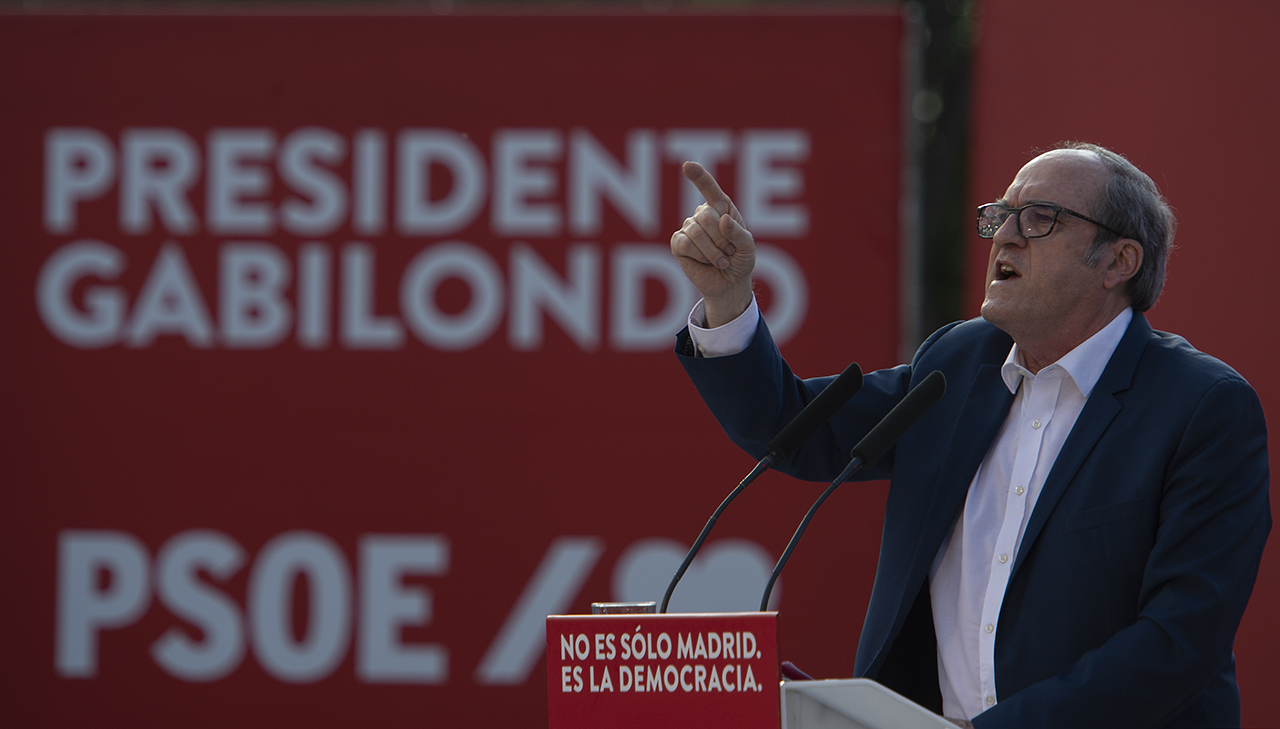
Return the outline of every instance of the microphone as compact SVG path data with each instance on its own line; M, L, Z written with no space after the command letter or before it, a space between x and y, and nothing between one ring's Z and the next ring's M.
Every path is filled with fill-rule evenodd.
M944 396L946 388L946 380L942 372L935 370L907 394L876 427L871 430L851 451L851 456L855 461L861 458L860 466L872 467L894 443L930 408Z
M825 423L861 389L863 380L860 366L856 362L850 364L840 375L817 395L767 446L768 453L724 500L715 511L700 533L673 577L664 595L659 612L665 614L672 594L723 511L753 481L773 465L789 459L796 449Z
M863 382L862 373L857 363L852 363L794 418L767 446L770 455L776 463L788 460L798 447L823 425L861 389Z
M874 465L884 454L924 413L941 399L946 389L945 376L939 371L935 370L907 394L851 451L852 460L815 502L805 516L787 546L770 576L761 601L760 611L766 611L774 584L817 510L836 488L847 480L861 467Z

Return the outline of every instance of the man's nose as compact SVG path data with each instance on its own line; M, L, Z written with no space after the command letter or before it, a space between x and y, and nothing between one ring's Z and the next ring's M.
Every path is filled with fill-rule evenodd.
M1027 239L1022 235L1020 227L1019 217L1019 213L1012 213L1006 217L997 230L992 242L998 245L1013 245L1022 246L1027 243Z

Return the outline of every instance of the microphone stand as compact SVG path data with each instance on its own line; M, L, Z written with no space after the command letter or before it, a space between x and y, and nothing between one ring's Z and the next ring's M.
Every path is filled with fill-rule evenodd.
M667 606L675 588L685 573L699 550L720 516L730 503L754 480L775 463L774 455L770 453L760 460L755 467L721 503L710 518L700 533L667 587L658 613L665 614L667 610Z

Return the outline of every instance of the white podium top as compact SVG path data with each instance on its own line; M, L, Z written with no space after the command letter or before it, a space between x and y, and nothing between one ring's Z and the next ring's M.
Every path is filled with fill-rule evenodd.
M870 679L844 679L815 681L781 681L782 729L956 729L954 724Z

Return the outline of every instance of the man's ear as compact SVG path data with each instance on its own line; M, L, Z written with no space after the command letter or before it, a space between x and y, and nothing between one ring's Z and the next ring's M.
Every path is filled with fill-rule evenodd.
M1143 250L1138 241L1128 238L1120 238L1109 246L1111 254L1108 259L1104 284L1107 288L1114 288L1122 285L1137 274L1141 267L1143 256Z

